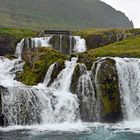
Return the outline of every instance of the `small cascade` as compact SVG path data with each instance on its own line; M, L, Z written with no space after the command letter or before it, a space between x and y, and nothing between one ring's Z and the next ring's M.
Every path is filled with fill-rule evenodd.
M70 49L69 54L72 54L73 50L72 52L72 42L73 36L70 36Z
M63 39L62 41L63 37L64 36L60 35L60 50L58 51L62 52L62 43Z
M56 63L55 63L51 65L48 70L44 79L43 83L46 87L51 79L51 75L53 70Z
M80 109L81 113L80 112L81 116L81 117L83 121L93 121L97 120L96 115L96 104L95 91L92 79L92 73L91 71L87 71L86 66L83 64L79 64L80 70L82 75L80 77L78 83L78 88L77 93L80 100L81 101L80 105L81 111Z
M85 52L86 50L86 43L85 39L84 39L79 36L74 36L74 38L76 41L76 43L74 47L74 52L78 53L81 52Z
M62 35L57 36L57 37L54 36L53 35L48 37L30 38L22 39L20 43L17 44L15 55L19 59L21 60L23 50L26 48L30 48L47 47L52 47L63 53L70 54L74 53L85 52L86 50L86 43L85 39L84 39L79 36L65 36L65 37ZM57 39L58 36L59 39L59 42ZM51 39L54 41L52 43ZM55 38L53 39L52 39L53 37ZM64 43L65 47L63 45ZM54 45L51 45L52 44Z
M117 71L118 71L119 80L119 84L121 96L122 102L122 106L125 119L131 121L135 120L139 120L140 118L140 59L132 58L115 58L116 62Z
M61 71L56 80L52 85L54 87L59 90L63 92L71 92L69 91L71 82L72 75L74 71L75 66L76 68L77 62L77 58L74 57L70 60L72 61L65 61L65 66L66 68Z
M15 80L14 81L15 75L16 74L14 73L19 72L23 70L23 65L24 63L18 59L10 60L6 58L2 57L0 57L0 85L5 86L5 87L8 86L21 85L21 83Z
M35 48L42 47L46 47L50 46L49 41L50 43L50 39L54 36L50 36L48 37L35 38L31 38L32 43L33 43L31 47L37 47Z
M48 88L50 93L54 94L53 95L53 99L51 101L53 104L53 117L51 121L52 122L65 122L63 121L73 122L79 119L79 106L76 95L72 95L74 94L70 93L70 89L71 79L74 69L76 65L77 59L73 57L71 61L67 61L65 62L65 66L66 68L61 71L57 78L52 85ZM44 110L43 121L48 123L48 119L50 122L50 117L46 117L48 113Z
M24 39L23 39L17 44L16 49L15 56L19 58L17 59L21 59L19 60L23 59L21 57L24 45Z
M30 38L22 39L20 43L18 43L16 49L15 56L19 58L17 59L21 59L23 50L24 50L24 47L28 48L32 48L45 47L51 47L50 43L49 45L50 40L52 37L51 35L50 37L46 37L34 38Z

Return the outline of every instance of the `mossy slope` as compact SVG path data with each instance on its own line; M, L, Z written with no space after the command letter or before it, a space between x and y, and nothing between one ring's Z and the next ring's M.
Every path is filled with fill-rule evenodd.
M13 28L0 28L0 36L4 35L11 36L17 39L17 40L21 40L23 38L30 37L34 37L38 35L38 32L33 30L27 29Z
M42 82L48 69L52 63L58 62L62 65L64 65L64 60L68 59L67 58L66 56L59 52L51 48L39 48L37 49L28 49L23 52L23 59L25 60L24 71L20 74L18 75L18 79L24 83L25 84L30 85L34 85L40 82Z

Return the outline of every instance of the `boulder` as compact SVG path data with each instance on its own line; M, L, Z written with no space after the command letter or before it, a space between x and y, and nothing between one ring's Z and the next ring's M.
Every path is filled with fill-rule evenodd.
M115 64L116 63L115 60L114 60L110 58L105 58L107 59L102 59L98 61L98 63L92 71L93 71L94 75L95 83L95 88L96 94L100 107L99 106L100 110L99 114L100 118L100 121L105 122L116 122L122 120L122 116L121 102L119 89L118 76Z
M121 106L121 103L118 80L118 76L115 64L115 60L114 60L110 58L105 58L107 59L101 58L103 59L98 59L94 62L92 67L90 71L89 72L84 64L78 64L75 69L72 77L71 90L72 94L77 94L77 96L79 100L79 108L80 114L82 121L87 122L93 122L97 121L102 122L111 122L111 123L120 121L123 118Z

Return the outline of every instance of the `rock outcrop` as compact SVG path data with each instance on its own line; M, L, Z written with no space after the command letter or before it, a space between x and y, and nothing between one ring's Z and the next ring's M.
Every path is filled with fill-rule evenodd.
M72 53L73 53L74 46L76 42L73 36L65 35L53 35L51 39L50 38L50 43L53 47L55 49L63 53L63 54L67 54L68 55Z
M120 97L119 85L118 76L115 64L116 63L115 60L114 60L110 58L105 58L107 59L99 60L99 62L96 66L95 70L93 70L95 73L94 80L95 78L95 90L97 98L99 98L100 106L100 110L99 114L100 118L100 121L107 122L116 122L121 120L122 118L121 102Z
M4 115L2 113L2 92L5 92L6 90L4 87L0 86L0 126L4 126Z
M59 72L64 65L64 61L68 58L66 56L59 52L51 48L25 48L22 54L23 60L25 61L24 70L23 72L18 74L17 77L17 79L23 82L24 84L29 85L33 85L37 84L41 82L43 82L45 76L47 71L51 65L52 64L56 62L58 62L60 66L56 67L59 68L60 68L60 70L56 70ZM56 75L55 73L54 75Z
M111 44L115 42L121 41L128 38L132 38L140 34L139 30L135 29L91 29L89 30L81 31L74 33L77 35L79 35L83 37L86 41L87 48L88 50L97 48L105 46L109 44Z
M116 122L121 120L122 118L122 113L120 99L120 95L118 83L118 77L114 59L109 58L105 58L107 59L100 59L94 62L92 69L89 71L87 71L85 65L81 64L77 65L74 72L72 79L71 89L72 93L77 94L79 101L79 105L81 117L82 120L88 122L100 121L103 122ZM82 72L81 69L81 65L82 67Z
M0 56L11 55L13 55L15 51L15 46L17 42L16 38L13 37L8 35L1 35L0 33Z

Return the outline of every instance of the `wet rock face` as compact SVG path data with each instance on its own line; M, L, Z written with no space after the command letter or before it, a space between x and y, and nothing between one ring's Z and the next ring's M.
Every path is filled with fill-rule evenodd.
M87 46L88 49L92 49L102 47L115 42L120 41L121 41L128 38L133 36L133 34L129 34L125 33L122 31L118 32L120 31L116 32L118 31L108 31L101 33L97 33L89 35L88 35L85 37Z
M0 35L0 56L11 55L13 55L15 51L15 47L14 47L17 42L17 41L14 37L6 35Z
M50 43L53 47L55 49L63 53L64 54L69 54L73 53L74 46L76 42L75 41L74 37L72 37L68 35L52 35L54 36L50 39Z
M97 120L96 117L97 119L96 110L96 104L95 95L94 86L92 82L91 77L92 73L88 71L87 70L86 66L83 64L78 64L75 69L74 73L73 74L71 88L71 92L75 94L77 94L77 96L79 100L79 105L81 120L85 122L93 122Z
M74 70L74 74L73 72L71 83L70 90L73 94L77 93L78 87L78 83L79 79L82 74L80 70L80 65L77 65Z
M106 59L97 60L94 64L91 71L87 71L86 67L82 72L81 69L82 64L77 65L73 74L71 88L71 92L78 95L79 103L80 113L82 121L89 122L99 121L102 122L116 122L121 120L122 118L122 114L119 88L118 83L118 77L116 67L115 65L116 61L110 58L106 58Z
M1 98L1 92L0 95L0 126L3 126L4 124L4 119L3 121L4 118L2 113L2 109Z
M50 80L47 85L47 87L51 86L51 85L57 77L59 74L64 68L65 67L64 62L60 63L61 62L56 62L54 66L54 68L52 72Z
M97 98L99 98L100 102L100 121L105 122L116 122L121 120L122 118L122 114L120 96L118 80L118 77L116 68L115 63L116 63L115 60L109 58L102 60L100 60L98 65L101 65L96 67L98 67L98 70L96 70L96 74L95 81L96 82L95 86Z
M0 87L0 126L4 126L4 115L2 113L2 93L5 92L6 92L6 88L5 88L1 86Z

